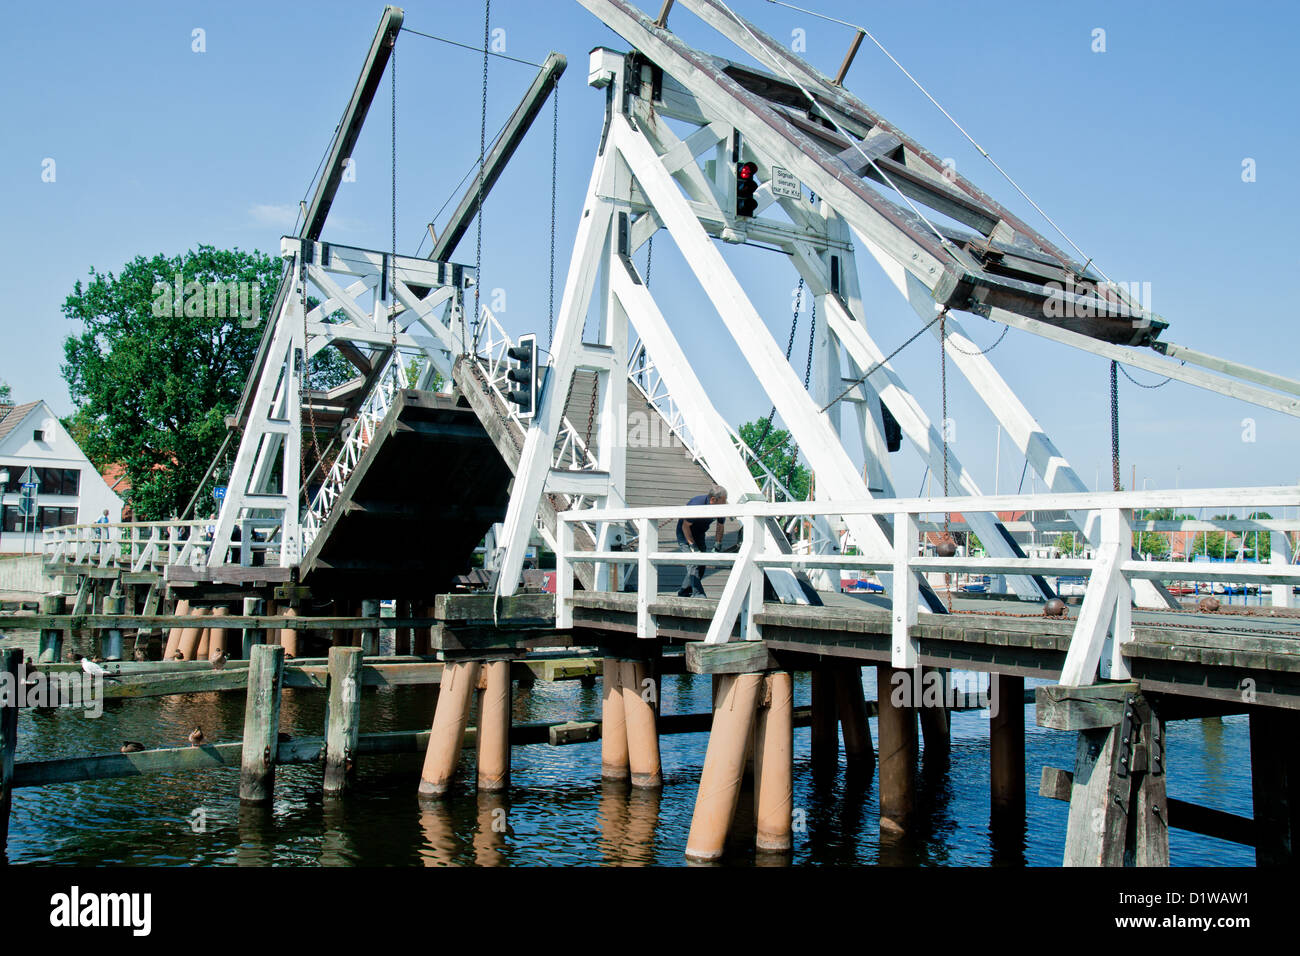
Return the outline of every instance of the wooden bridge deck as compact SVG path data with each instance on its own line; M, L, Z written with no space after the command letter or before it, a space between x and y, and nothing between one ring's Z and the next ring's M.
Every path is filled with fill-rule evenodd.
M1134 678L1145 690L1245 706L1251 704L1300 710L1300 634L1300 619L1224 617L1178 612L1134 612L1134 639L1122 649ZM1059 679L1075 623L1022 614L1027 606L1016 602L956 601L953 615L921 613L912 634L920 639L921 663L927 666L994 672L1050 680ZM766 603L756 619L763 631L762 649L778 658L826 657L886 664L890 661L891 619L889 610L856 596L831 594L824 608ZM572 599L575 629L636 635L636 594L577 592ZM662 638L677 641L701 641L707 632L717 601L661 596L650 604Z

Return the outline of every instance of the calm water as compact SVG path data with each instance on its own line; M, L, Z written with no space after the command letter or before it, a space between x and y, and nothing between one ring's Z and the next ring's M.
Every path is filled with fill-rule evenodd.
M631 792L599 783L600 743L513 749L513 785L507 797L479 797L473 792L472 757L467 785L441 805L422 805L416 796L420 756L376 757L360 761L357 791L340 800L321 796L319 767L306 765L280 768L273 808L242 809L237 798L238 770L218 770L21 789L15 792L7 856L12 863L103 865L684 865L683 852L707 740L704 733L662 738L665 785L661 794ZM987 713L954 713L950 759L923 761L921 823L906 842L881 845L875 782L848 779L843 764L834 775L814 775L809 765L809 730L795 730L795 807L804 811L806 829L795 833L794 865L1060 865L1067 806L1036 796L1041 766L1073 767L1074 735L1039 729L1026 706L1028 834L995 839L989 830ZM123 740L138 740L150 747L180 745L197 723L212 742L240 739L244 695L229 693L108 702L100 719L88 720L78 711L22 711L19 723L19 760L117 752ZM1170 723L1168 737L1169 794L1248 816L1251 811L1246 717ZM515 690L516 721L599 719L601 686L542 682ZM435 699L433 688L366 689L361 722L365 732L429 727ZM1170 854L1175 865L1254 865L1252 849L1173 830ZM293 689L283 692L282 729L298 736L322 734L325 694ZM661 708L665 714L705 712L710 702L709 677L666 677ZM752 851L752 833L739 838L727 863L744 866L772 864ZM809 681L801 674L795 685L796 706L809 704ZM874 669L865 669L868 699L874 696ZM737 822L753 826L746 810Z

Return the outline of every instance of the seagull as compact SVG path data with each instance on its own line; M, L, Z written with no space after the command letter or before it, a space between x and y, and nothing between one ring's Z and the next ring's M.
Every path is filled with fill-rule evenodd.
M201 728L196 726L194 730L189 734L188 739L191 745L191 746L198 747L204 743L205 737Z
M126 741L125 740L119 752L125 754L145 751L145 747L142 743L133 741Z
M82 671L93 678L97 677L104 680L117 680L121 678L114 675L109 674L100 664L83 657L80 660Z
M209 660L213 670L222 670L227 662L228 656L224 649L214 650L210 655Z

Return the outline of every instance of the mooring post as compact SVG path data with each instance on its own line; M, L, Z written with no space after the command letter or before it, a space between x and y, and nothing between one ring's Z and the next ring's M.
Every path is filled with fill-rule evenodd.
M366 656L370 657L379 656L379 645L380 631L377 625L367 625L361 632L361 646ZM361 602L360 608L362 617L378 619L380 615L380 600L366 599Z
M0 648L0 670L4 683L0 688L0 855L3 855L6 846L11 804L11 796L17 738L18 698L19 679L23 654L20 648Z
M510 662L506 660L485 661L481 667L477 745L478 757L477 774L478 790L486 792L494 792L508 789L510 780L510 763L511 691Z
M1023 826L1025 815L1025 771L1024 678L995 672L990 678L990 757L991 817L994 825Z
M241 659L247 660L251 659L252 647L264 644L266 640L266 629L256 627L245 627L242 632L241 653ZM259 598L243 598L243 616L262 616L265 612L265 602Z
M121 628L110 628L102 629L100 641L100 655L107 661L122 661L123 649L123 633ZM124 612L125 600L122 596L110 596L103 597L101 606L103 614L108 615L115 614L119 615Z
M787 852L792 849L793 780L793 681L790 672L778 671L768 674L764 680L761 705L757 712L755 757L756 807L757 826L756 847L762 851Z
M630 759L624 707L622 662L615 658L605 657L603 661L601 738L602 744L601 778L608 781L628 781L630 777Z
M227 652L229 629L215 625L219 622L213 621L214 627L210 628L206 654L201 655L200 659L206 659L218 654L223 654ZM225 604L212 608L212 616L216 618L229 616L230 610Z
M862 682L862 667L855 663L849 663L836 669L835 689L839 720L842 728L846 761L849 767L857 771L869 771L875 764L875 754Z
M169 628L167 640L163 656L163 660L172 660L179 649L181 640L186 628L182 625L176 625ZM179 617L191 615L189 599L180 599L175 602L173 614Z
M56 627L47 627L40 630L38 654L38 663L57 663L62 661L64 641L64 629ZM65 613L66 603L64 596L60 594L47 594L42 597L41 604L42 613L46 615L60 615Z
M811 760L814 771L834 770L838 766L839 732L835 690L835 672L832 666L820 664L811 667L811 697L812 719L810 734L811 742Z
M879 750L879 783L880 825L882 829L903 832L910 825L915 803L915 773L917 753L917 708L911 705L915 672L879 664L877 674L877 695ZM898 674L907 685L907 693L900 696L894 691L901 686Z
M286 659L293 659L299 656L299 630L286 627L279 630L279 643L285 650ZM294 618L298 617L298 611L289 605L280 609L280 616L284 618Z
M327 697L325 765L323 789L328 793L338 793L349 789L354 778L354 766L359 736L363 652L357 648L331 647L328 653L328 693Z
M688 860L703 862L713 861L721 857L740 793L746 751L757 702L764 678L764 674L722 675L685 854Z
M622 661L620 665L624 720L627 739L626 745L632 786L640 788L657 788L662 786L661 764L655 706L658 694L658 685L648 674L648 665L643 661Z
M460 757L472 702L478 684L480 665L478 661L448 662L444 670L440 684L434 719L424 762L419 790L420 796L441 797L450 788Z
M1295 862L1296 843L1300 838L1300 757L1297 751L1297 738L1300 734L1300 722L1295 719L1294 712L1258 707L1250 712L1250 751L1257 866L1291 865Z
M280 646L259 645L252 648L249 662L243 743L241 757L240 800L244 803L263 803L272 800L278 744L280 706L285 650Z

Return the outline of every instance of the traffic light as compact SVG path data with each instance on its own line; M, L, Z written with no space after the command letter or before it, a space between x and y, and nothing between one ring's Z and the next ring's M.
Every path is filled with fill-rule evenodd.
M537 356L536 335L528 334L520 337L518 343L507 351L509 362L507 377L511 385L506 396L509 402L518 406L518 416L523 419L531 419L537 411L538 387Z
M754 162L743 162L736 165L736 216L752 217L757 209L757 201L754 195L758 187L758 183L756 179L757 167Z

